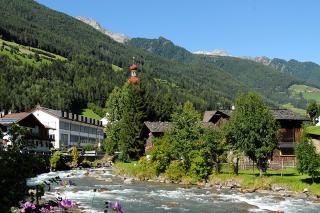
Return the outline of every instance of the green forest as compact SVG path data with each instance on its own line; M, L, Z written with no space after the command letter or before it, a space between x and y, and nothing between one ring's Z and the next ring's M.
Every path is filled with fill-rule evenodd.
M143 79L146 91L150 93L150 97L162 97L171 95L177 105L181 104L189 100L194 104L195 108L201 111L218 108L229 108L233 103L236 96L240 92L254 91L261 95L268 104L275 107L289 103L299 108L305 108L307 102L303 97L293 98L287 88L294 84L303 84L304 82L290 76L258 63L243 59L228 57L206 57L194 55L183 48L175 46L172 42L162 37L154 40L142 39L131 39L127 44L122 44L115 41L86 24L60 12L54 11L31 0L14 0L10 1L0 0L0 5L3 9L0 15L0 80L1 84L0 97L0 108L15 111L29 110L37 104L56 109L70 110L78 112L91 106L101 116L109 95L116 86L121 87L126 81L129 75L129 66L132 62L133 56L138 66L138 76Z

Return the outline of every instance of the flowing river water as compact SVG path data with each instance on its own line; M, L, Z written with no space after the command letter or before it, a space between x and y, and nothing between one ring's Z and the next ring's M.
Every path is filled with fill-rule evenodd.
M111 168L103 169L75 170L45 173L27 180L29 185L38 184L44 181L57 176L64 180L72 180L77 186L68 186L52 185L51 190L46 192L44 198L47 199L54 199L59 196L70 199L78 203L84 212L97 213L104 212L105 201L119 201L124 208L126 213L137 213L188 212L192 213L233 212L320 212L320 204L303 199L267 195L263 195L258 193L250 193L246 194L231 190L221 190L201 188L192 185L190 188L185 188L180 185L149 182L134 182L131 184L124 184L122 179L112 174ZM87 174L89 170L90 175ZM93 177L93 175L100 178Z

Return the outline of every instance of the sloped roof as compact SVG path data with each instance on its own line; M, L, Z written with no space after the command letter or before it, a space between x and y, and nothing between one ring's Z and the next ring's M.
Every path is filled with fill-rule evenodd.
M10 125L10 124L18 122L23 119L30 115L32 113L22 112L20 113L16 113L8 114L4 116L1 118L0 119L0 123L4 125Z
M36 106L35 110L41 110L45 111L50 114L54 116L59 118L62 117L62 111L60 110L56 110L43 107L38 105L39 106Z
M144 122L145 126L151 131L149 132L158 133L164 132L164 131L169 129L172 128L173 124L170 122Z
M13 113L5 115L3 118L7 118L16 119L20 120L26 117L32 113L25 112L21 112L19 113Z
M46 128L32 113L26 112L21 112L19 113L14 113L8 114L1 118L0 119L0 124L2 124L4 126L9 126L15 123L18 123L23 121L28 118L33 119L41 126L45 127Z
M225 115L230 117L230 116L232 112L232 110L216 110L212 111L205 111L203 119L203 122L209 122L214 115L218 113L220 113L225 114Z
M167 130L173 127L173 123L171 122L144 122L145 126L151 131L149 132L158 133L162 133ZM217 127L210 122L201 122L202 125L207 128L215 128Z
M297 120L306 121L310 120L305 116L302 116L298 114L291 111L292 110L282 109L273 109L271 111L276 120Z
M302 116L290 110L286 109L272 109L271 112L276 120L293 120L306 121L310 120L305 116ZM204 122L209 122L212 117L218 112L220 112L230 117L232 113L232 110L216 110L214 111L205 111L203 119Z

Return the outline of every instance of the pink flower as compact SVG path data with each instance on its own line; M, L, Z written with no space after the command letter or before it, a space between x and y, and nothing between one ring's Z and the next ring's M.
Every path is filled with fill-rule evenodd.
M122 213L124 213L124 210L120 203L121 202L116 201L115 203L109 203L109 207L114 211Z
M55 213L55 211L54 207L50 206L49 206L45 208L44 207L40 209L40 212L43 213Z
M24 203L21 203L21 207L20 212L25 213L23 212L30 211L36 209L36 206L31 202L28 201Z
M59 202L59 207L65 209L69 209L73 207L74 205L74 204L71 200L67 199L64 199Z

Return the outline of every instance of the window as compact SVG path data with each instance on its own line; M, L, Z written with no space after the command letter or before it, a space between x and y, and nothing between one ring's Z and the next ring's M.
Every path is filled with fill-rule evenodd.
M71 144L76 144L80 142L79 140L79 136L77 135L70 135L70 140Z
M61 129L66 130L70 130L70 124L66 122L62 121L59 122L60 128Z
M81 144L82 143L88 143L88 138L86 137L80 137Z
M75 131L79 132L80 130L80 126L77 124L71 124L71 131Z
M104 137L104 133L102 129L98 129L97 132L98 137Z
M50 134L49 137L50 139L55 140L55 134Z
M68 134L62 134L61 132L60 137L60 141L61 145L66 145L67 147L68 143Z
M91 134L92 134L96 135L97 133L97 129L95 128L91 128Z

